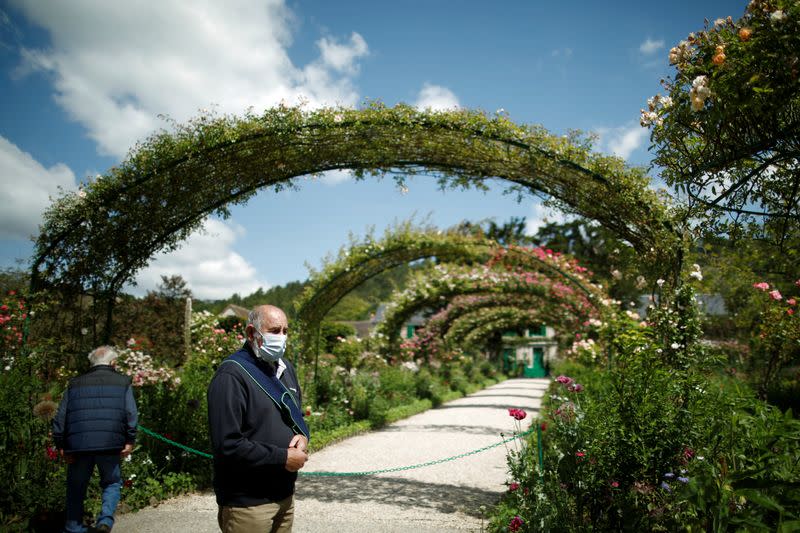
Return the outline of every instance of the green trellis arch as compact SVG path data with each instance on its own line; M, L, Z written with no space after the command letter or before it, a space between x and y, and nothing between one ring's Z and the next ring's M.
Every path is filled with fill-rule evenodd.
M502 294L485 294L483 295L474 295L467 297L460 296L453 299L446 308L434 316L426 323L425 328L430 333L441 337L446 335L458 320L463 316L483 310L506 307L529 308L533 307L540 303L538 295ZM541 320L547 320L543 316Z
M549 277L536 272L507 272L495 270L485 266L474 268L447 264L438 266L416 279L390 302L385 318L377 327L376 332L389 348L396 344L401 326L417 311L425 309L436 309L455 296L500 294L517 295L527 295L539 298L543 305L549 306L548 315L553 318L559 317L565 320L585 319L597 314L606 306L602 299L589 297Z
M445 342L460 339L458 335L454 336L453 332L461 329L475 327L472 323L474 317L483 316L487 312L492 313L499 309L534 310L539 314L536 323L547 323L566 327L573 331L578 330L582 327L582 323L565 324L558 321L563 320L563 316L556 316L548 311L552 310L537 295L509 294L482 294L466 296L458 296L452 299L446 308L432 316L417 334L428 346L437 347Z
M500 307L483 312L464 315L457 320L446 336L449 341L457 345L483 347L495 332L532 326L541 322L543 314L536 309L526 309L514 307Z
M282 106L239 117L202 116L170 132L162 131L134 147L127 159L76 193L63 195L46 210L31 269L31 289L54 288L66 293L88 293L107 303L107 325L116 295L157 252L176 249L210 214L229 216L228 205L244 203L261 189L293 187L300 176L338 169L353 169L356 176L392 174L401 185L405 176L423 172L435 175L442 187L484 187L484 180L498 178L508 181L510 192L542 194L564 209L600 222L633 245L651 265L662 265L674 277L678 273L677 236L671 228L669 212L651 189L643 169L627 167L620 159L593 153L585 140L551 135L541 127L515 124L504 115L488 116L480 111L458 110L443 112L421 111L405 105L389 108L376 102L363 109L328 108L310 111Z
M348 247L343 247L335 261L328 261L320 272L312 272L309 285L296 303L297 319L302 325L303 336L309 337L315 333L325 316L344 296L369 279L391 268L421 259L434 257L439 261L471 264L479 262L502 263L513 267L544 272L560 278L591 297L603 296L604 292L584 275L580 266L568 256L548 254L540 249L514 246L502 247L495 241L481 237L460 234L456 231L416 228L409 221L388 230L383 238L377 241L370 234L361 242L354 242ZM303 345L310 345L311 338L303 338Z

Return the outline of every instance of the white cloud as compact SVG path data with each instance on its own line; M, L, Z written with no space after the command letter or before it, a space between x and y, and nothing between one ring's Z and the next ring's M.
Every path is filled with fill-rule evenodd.
M526 219L526 224L525 235L534 235L544 226L549 223L564 223L572 219L573 217L560 211L544 206L540 200L538 200L531 204L531 210L530 214Z
M251 107L258 111L284 101L291 104L305 102L311 107L336 104L353 105L359 100L352 80L358 70L356 61L368 53L367 42L356 32L344 43L326 37L317 42L321 56L303 67L295 66L286 53L291 41L292 14L282 0L216 2L212 0L168 0L128 3L108 2L101 0L76 0L68 2L32 2L12 0L29 19L50 32L52 49L22 51L26 62L19 70L36 69L53 74L56 100L74 120L85 126L101 153L122 157L135 143L163 126L157 115L167 115L181 123L211 105L222 113L240 113Z
M632 152L640 147L648 136L649 130L638 125L635 125L621 131L609 140L609 147L612 153L624 159L628 159Z
M458 97L448 88L441 86L425 83L420 91L414 104L414 106L421 109L442 110L454 109L460 107Z
M635 150L639 149L643 145L649 134L649 130L640 126L639 124L631 124L633 125L613 128L598 128L596 132L598 136L598 148L603 151L611 153L627 160Z
M328 185L336 185L347 181L352 180L352 172L349 170L332 170L323 173L319 178L321 183Z
M551 51L551 57L558 57L569 58L573 55L573 50L568 47L563 48L555 49Z
M651 55L664 48L665 44L664 40L654 40L648 37L639 47L640 52L645 55Z
M0 237L5 238L25 239L38 233L38 229L44 209L51 203L50 196L58 195L59 187L68 190L76 187L75 175L67 166L61 163L45 168L28 153L23 151L0 135L0 203L3 207L0 211Z
M321 51L321 60L325 64L340 72L353 73L357 72L357 66L356 59L360 58L368 53L368 47L366 42L360 34L353 32L351 36L349 44L339 44L335 40L324 38L317 43Z
M268 288L268 284L258 279L256 269L231 248L237 239L244 236L245 230L241 226L228 224L216 219L207 219L201 229L191 235L178 250L170 253L161 253L144 269L136 275L137 287L128 287L128 291L141 296L149 290L155 290L161 281L161 276L181 275L197 299L224 299L235 293L242 295L250 294L260 287Z

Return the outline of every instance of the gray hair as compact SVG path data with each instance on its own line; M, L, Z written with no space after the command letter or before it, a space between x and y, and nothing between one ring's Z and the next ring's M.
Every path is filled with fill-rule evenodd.
M264 306L257 306L250 311L249 310L247 324L248 326L252 325L255 329L260 331L261 327L266 315Z
M112 346L104 345L93 350L88 354L88 358L92 366L103 365L107 365L114 361L118 357L118 353Z

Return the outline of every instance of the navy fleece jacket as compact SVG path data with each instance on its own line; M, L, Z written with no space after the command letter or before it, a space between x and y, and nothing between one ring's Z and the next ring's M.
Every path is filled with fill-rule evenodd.
M220 364L208 388L208 411L210 434L214 459L214 488L219 506L248 507L282 500L293 494L297 473L287 471L285 467L289 444L294 434L275 404L237 364ZM301 394L295 370L289 361L285 360L286 368L279 380L296 395L301 406ZM240 352L244 352L266 372L274 376L275 368L255 358L249 344L245 343Z

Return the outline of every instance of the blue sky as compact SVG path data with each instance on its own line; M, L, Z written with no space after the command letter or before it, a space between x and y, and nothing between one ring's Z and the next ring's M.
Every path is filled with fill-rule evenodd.
M539 123L557 135L574 128L599 134L598 150L619 155L634 165L649 165L648 132L638 125L639 111L660 88L659 80L671 73L667 60L668 49L703 25L703 18L741 17L747 1L697 0L691 1L551 2L516 0L505 2L451 1L234 1L228 2L168 0L129 2L0 0L0 267L27 265L42 212L59 187L69 190L120 161L137 140L166 125L159 114L184 122L203 108L236 114L251 106L257 110L285 101L314 107L333 104L359 106L366 98L438 109L456 106L494 111L503 108L516 123ZM178 252L156 258L138 277L137 294L154 287L161 274L183 274L198 298L219 298L307 277L306 263L317 268L324 257L372 227L380 234L387 225L413 217L444 227L466 220L526 216L532 233L545 215L556 220L559 214L545 213L534 196L519 203L498 185L489 192L439 192L430 178L415 177L404 195L389 181L352 182L344 172L309 181L298 191L261 193L226 221L208 220L203 233L192 236Z

